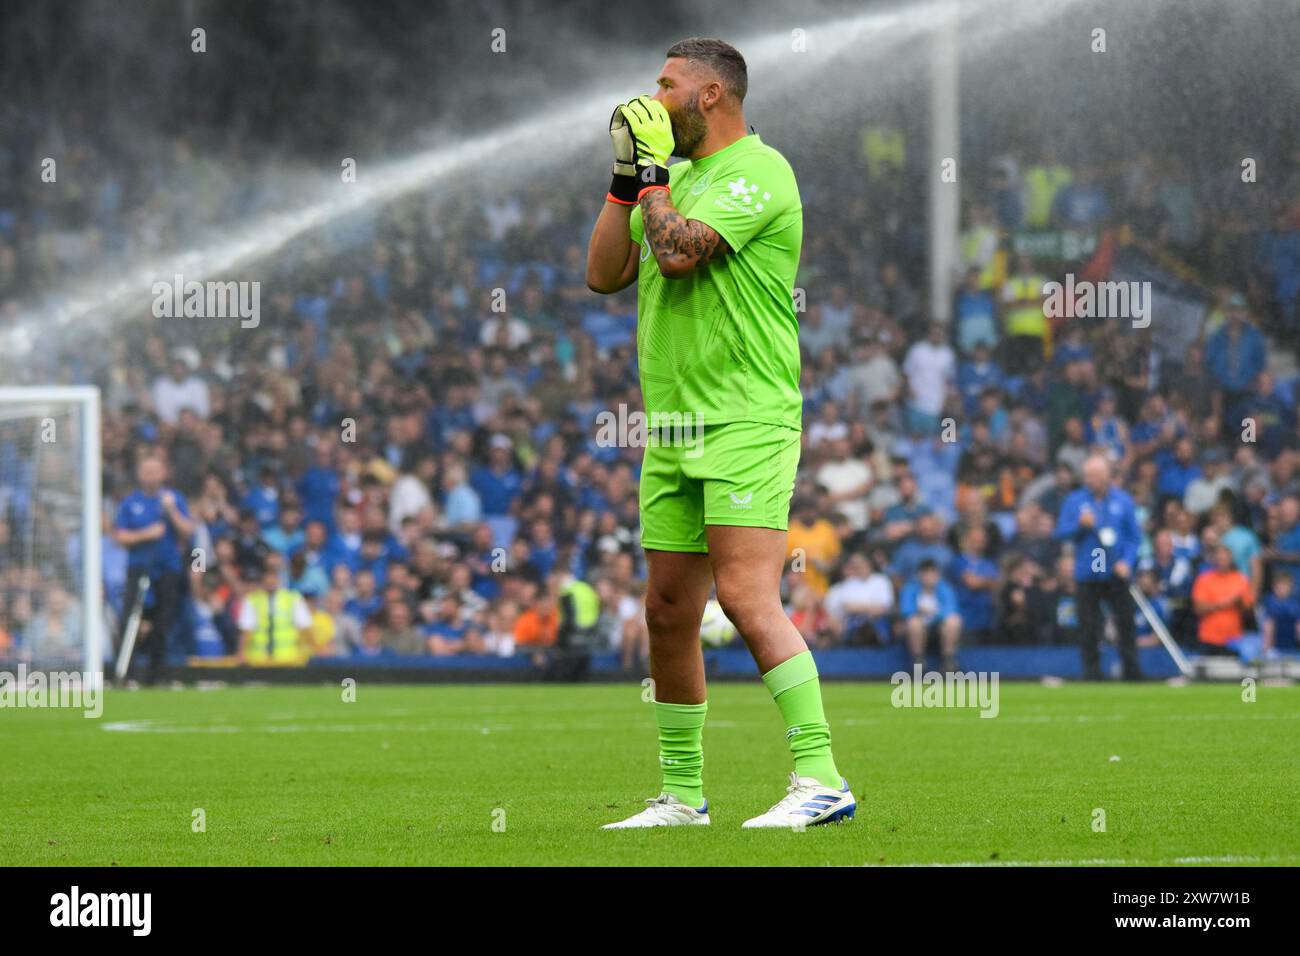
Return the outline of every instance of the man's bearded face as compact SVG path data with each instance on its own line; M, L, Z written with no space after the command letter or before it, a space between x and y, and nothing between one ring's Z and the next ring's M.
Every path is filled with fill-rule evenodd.
M691 158L708 132L707 122L699 108L699 96L698 91L686 104L675 110L670 110L669 115L675 143L674 155L684 158Z

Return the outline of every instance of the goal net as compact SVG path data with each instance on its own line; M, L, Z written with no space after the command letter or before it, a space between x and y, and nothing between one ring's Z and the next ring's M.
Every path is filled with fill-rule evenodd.
M99 393L94 387L0 387L0 662L25 663L31 668L74 668L94 673L101 672L106 647L101 564L101 485Z

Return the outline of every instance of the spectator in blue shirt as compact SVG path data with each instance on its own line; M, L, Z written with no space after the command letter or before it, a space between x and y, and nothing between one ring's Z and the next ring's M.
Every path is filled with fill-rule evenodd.
M1090 229L1098 225L1110 214L1110 204L1103 189L1099 183L1096 167L1085 166L1079 170L1075 179L1058 191L1053 201L1051 213L1053 221L1061 228Z
M1257 593L1261 593L1262 566L1261 557L1263 550L1258 537L1253 530L1237 522L1234 516L1232 507L1225 503L1219 503L1211 511L1211 525L1218 534L1220 542L1232 552L1235 566L1250 579Z
M907 645L914 665L923 667L927 643L938 639L943 671L954 672L958 670L956 655L962 632L962 623L955 591L942 577L939 567L935 561L927 559L921 562L916 574L903 587L899 602L899 611L904 621Z
M375 575L369 570L361 570L354 577L355 595L344 604L345 612L358 620L369 621L372 616L380 612L383 607L383 597L378 593Z
M555 567L558 556L558 546L551 525L546 521L539 520L532 524L531 533L531 548L528 560L537 567L543 575L549 575Z
M446 656L464 653L481 653L482 646L479 634L466 621L459 598L453 593L448 592L440 599L434 619L422 628L422 633L426 636L429 652L436 656Z
M1162 528L1154 537L1151 557L1142 565L1154 571L1160 583L1160 593L1167 598L1184 603L1190 596L1192 586L1195 576L1195 568L1193 559L1177 549L1172 532Z
M593 308L584 313L582 320L582 328L593 339L598 350L603 353L634 340L636 323L634 311L629 308L621 296L608 296L600 309Z
M479 495L468 482L464 467L458 464L447 467L442 484L444 495L444 520L449 531L464 533L481 520L482 512Z
M891 546L913 535L915 531L915 523L922 515L931 513L932 509L921 500L916 480L910 471L904 471L894 480L899 500L884 510L881 526L872 529L873 536Z
M381 612L377 611L370 616L366 618L362 626L362 642L353 649L352 654L353 658L372 659L384 659L397 656L394 651L387 647L383 643L385 632L385 618Z
M443 450L455 432L472 433L478 425L474 418L469 386L460 383L452 383L448 387L443 401L435 404L426 417L425 424L425 433L436 449Z
M1052 364L1054 368L1063 369L1069 364L1077 362L1093 362L1093 356L1092 351L1084 340L1083 327L1079 322L1072 322L1065 326L1064 335L1060 341L1053 341Z
M249 490L241 501L240 509L253 512L260 527L267 529L274 525L278 519L280 507L278 486L274 469L265 465L260 471L258 484Z
M328 532L333 532L335 525L334 509L341 490L341 478L333 465L334 447L323 441L316 448L314 464L303 473L296 483L296 490L301 501L306 522L320 521Z
M354 566L356 572L368 571L372 573L378 587L383 588L387 582L389 565L396 559L390 552L385 533L381 530L370 530L363 534L361 549Z
M984 393L990 389L1001 389L1005 383L1005 376L999 365L992 360L989 347L982 343L974 345L973 357L959 366L957 376L957 387L962 397L964 409L968 415L974 414Z
M963 451L961 443L944 441L936 435L929 440L919 439L910 443L908 447L909 462L912 473L916 478L922 500L947 520L955 520L956 515L955 504L957 485L956 477Z
M190 543L195 529L184 495L164 485L168 469L162 458L151 454L141 460L137 469L138 489L125 497L119 506L113 535L118 544L128 549L126 590L118 647L137 602L143 605L142 630L147 623L148 633L141 631L140 654L149 656L149 667L145 679L148 684L157 681L166 655L166 640L183 610Z
M1046 643L1056 646L1070 646L1079 644L1080 627L1078 618L1077 585L1073 578L1072 557L1061 556L1054 573L1046 576L1043 583L1044 591L1044 601L1047 606L1047 620L1045 628Z
M489 442L488 466L476 469L471 479L471 485L479 496L483 514L487 516L504 516L509 514L514 501L519 496L522 486L522 477L513 464L513 443L509 437L503 434L495 434Z
M303 547L306 535L301 523L302 513L296 504L287 501L281 509L275 526L263 531L261 537L271 548L280 553L286 564L290 557Z
M1171 618L1168 601L1161 593L1161 584L1158 573L1154 567L1144 567L1138 571L1137 578L1138 585L1161 624L1168 628ZM1134 624L1137 644L1141 647L1157 645L1159 639L1152 623L1135 603Z
M1258 376L1266 368L1267 346L1264 337L1248 320L1246 301L1239 293L1230 297L1225 307L1225 324L1207 340L1205 351L1206 368L1224 391L1224 408L1231 409L1243 398Z
M324 524L319 521L310 521L306 524L303 545L294 552L292 566L300 567L290 585L291 589L296 590L305 595L310 593L323 594L329 590L332 568L327 562L327 553L326 549L327 533Z
M921 566L926 560L938 566L941 575L946 574L953 560L952 550L943 542L944 527L940 517L933 512L927 511L918 516L915 522L916 536L908 539L901 544L894 553L889 571L896 581L896 586L909 580L918 574Z
M1274 576L1271 593L1258 605L1258 616L1260 620L1263 652L1283 651L1294 652L1297 648L1300 625L1300 599L1296 598L1295 584L1288 575L1280 574Z
M1290 576L1299 591L1300 589L1300 499L1293 495L1288 495L1278 504L1278 516L1279 528L1271 549L1265 554L1273 564L1274 575L1283 574Z
M969 528L962 537L961 548L952 565L952 574L963 630L967 637L979 642L991 639L994 623L994 596L999 577L998 564L986 556L988 534L981 524Z
M1188 485L1203 474L1200 467L1196 462L1195 445L1190 437L1182 437L1176 441L1173 458L1162 465L1157 482L1157 493L1162 498L1176 498L1180 503L1184 499Z
M195 573L190 578L190 594L184 603L183 619L187 626L183 629L186 637L186 653L200 657L218 657L233 653L238 644L238 636L228 615L213 596L208 578L205 574Z
M1288 438L1295 431L1295 405L1287 401L1280 392L1273 376L1265 370L1257 376L1250 391L1244 395L1234 408L1227 409L1232 421L1239 423L1249 421L1254 430L1254 438L1261 456L1268 460L1275 459L1285 446Z
M1100 643L1104 626L1103 603L1108 606L1116 623L1124 680L1138 680L1141 676L1137 660L1133 598L1128 590L1142 537L1134 503L1129 495L1112 484L1111 465L1103 455L1093 455L1086 460L1082 469L1084 486L1066 497L1057 523L1056 538L1073 543L1080 639L1085 680L1101 680Z
M1158 394L1152 394L1144 401L1140 418L1129 430L1129 445L1135 457L1140 458L1150 455L1161 465L1170 457L1169 445L1181 436L1181 426L1177 419L1170 413L1164 397Z
M979 350L983 345L986 358L991 349L997 346L999 339L995 299L989 290L980 288L981 276L979 268L972 267L968 270L964 284L957 294L955 307L957 344L962 355L973 355L976 361L980 361Z
M1129 437L1127 426L1118 412L1117 397L1112 389L1103 389L1099 396L1098 406L1088 422L1088 435L1090 443L1094 446L1101 446L1109 451L1115 460L1121 460L1126 456Z
M325 551L325 560L332 572L337 565L343 565L354 571L358 567L362 544L362 521L360 513L354 508L341 509L339 516L339 524L329 539Z

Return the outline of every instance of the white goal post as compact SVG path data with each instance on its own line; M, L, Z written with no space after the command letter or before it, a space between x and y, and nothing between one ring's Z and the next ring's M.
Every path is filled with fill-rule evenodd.
M80 610L81 668L89 673L102 673L105 630L101 537L102 484L100 394L94 386L0 387L0 522L19 516L21 526L7 528L4 587L12 593L1 594L0 620L12 633L16 625L44 630L41 613L52 614L41 591L67 588L74 593ZM31 663L34 668L44 663L38 655Z

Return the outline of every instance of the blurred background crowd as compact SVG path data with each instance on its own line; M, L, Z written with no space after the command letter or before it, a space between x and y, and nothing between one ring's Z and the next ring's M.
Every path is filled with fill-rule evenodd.
M1292 123L1262 124L1191 153L1172 135L1137 142L1117 123L1071 143L1023 128L1015 109L965 121L962 166L962 270L952 278L951 320L938 323L925 278L928 176L923 117L892 107L828 130L814 146L759 132L792 160L804 200L805 242L797 289L805 403L803 453L791 513L787 609L814 647L901 644L911 628L939 628L960 644L1064 645L1079 639L1071 543L1055 534L1061 507L1089 454L1103 453L1136 506L1143 531L1135 577L1178 640L1217 646L1257 632L1274 648L1295 648L1300 600L1300 427L1295 356L1300 286L1300 139ZM121 536L143 462L158 462L193 525L192 541L177 540L175 570L184 578L167 643L173 657L237 655L250 595L287 592L305 656L534 655L556 639L562 597L575 579L590 585L599 601L599 643L639 671L646 647L637 495L640 448L602 446L595 416L638 407L634 290L598 297L584 285L586 240L602 199L606 162L598 157L505 189L455 181L313 233L241 277L262 282L259 327L218 319L158 319L145 312L111 329L41 343L32 355L4 360L7 382L92 382L103 391L106 600L120 616L130 582ZM287 201L232 131L138 143L82 113L61 115L0 104L7 132L0 168L0 325L64 281L193 242L195 222L231 230ZM40 568L23 562L32 473L20 441L0 441L0 647L45 657L80 646L69 556L55 548ZM1043 285L1070 275L1081 281L1150 282L1152 321L1045 314ZM15 175L54 153L62 157L55 185ZM1268 184L1243 180L1243 157L1254 157Z

